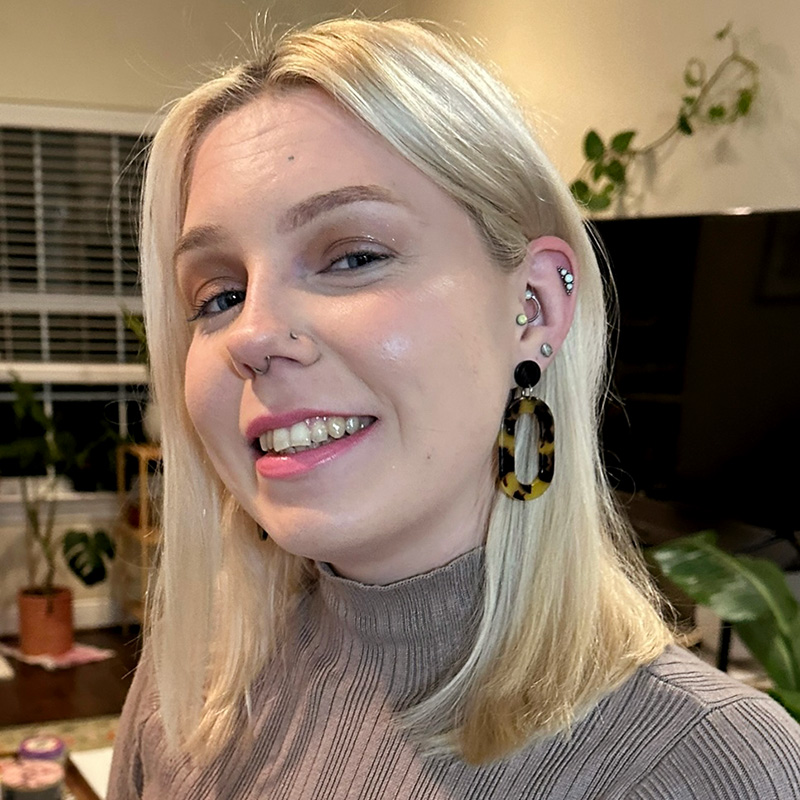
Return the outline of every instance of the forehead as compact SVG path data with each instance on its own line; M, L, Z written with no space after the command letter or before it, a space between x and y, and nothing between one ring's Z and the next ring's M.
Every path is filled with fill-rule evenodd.
M304 88L277 95L267 94L215 122L200 139L192 164L189 183L187 216L191 216L192 207L234 192L239 201L251 194L269 194L277 201L293 202L311 191L322 191L348 184L376 184L415 191L420 189L420 182L435 185L379 136L320 90Z

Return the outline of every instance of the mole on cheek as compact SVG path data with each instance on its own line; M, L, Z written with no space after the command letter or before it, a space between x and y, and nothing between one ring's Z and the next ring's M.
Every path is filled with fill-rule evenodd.
M293 161L295 157L293 155L289 155L287 160L289 161Z

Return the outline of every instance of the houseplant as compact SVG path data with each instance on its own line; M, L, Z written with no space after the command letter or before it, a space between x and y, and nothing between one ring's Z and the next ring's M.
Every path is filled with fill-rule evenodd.
M673 540L648 550L648 558L665 577L680 588L695 601L710 608L723 620L729 622L753 655L763 666L773 683L772 695L800 722L800 606L790 590L783 572L772 561L728 553L716 545L716 535L712 530Z
M72 572L86 585L98 583L106 577L106 561L114 557L114 546L107 534L100 529L91 535L83 531L71 530L62 535L56 535L55 527L59 488L65 473L81 466L96 443L79 450L72 433L57 430L53 418L36 398L32 387L15 377L12 381L15 430L11 443L0 447L0 459L13 459L18 468L21 500L24 508L28 582L18 593L21 650L28 655L59 654L71 649L73 639L71 590L55 584L56 561L60 549ZM104 430L100 439L108 438L108 431Z

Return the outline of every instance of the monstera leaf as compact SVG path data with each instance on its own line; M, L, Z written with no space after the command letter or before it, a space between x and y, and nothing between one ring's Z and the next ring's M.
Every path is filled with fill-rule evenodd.
M734 556L717 547L715 532L705 531L694 535L677 539L650 549L649 554L661 572L695 601L710 608L722 619L731 623L747 647L762 664L775 685L774 696L791 712L800 717L800 607L791 592L782 571L770 561L744 556Z
M85 585L90 586L103 581L107 573L105 559L112 560L115 554L114 544L106 533L101 530L96 531L91 535L84 531L71 530L65 534L63 541L63 553L68 565L73 572Z

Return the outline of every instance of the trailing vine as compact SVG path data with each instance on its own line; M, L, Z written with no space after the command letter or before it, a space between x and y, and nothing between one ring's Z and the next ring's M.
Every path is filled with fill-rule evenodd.
M728 24L714 35L716 39L730 43L731 51L709 75L705 62L697 58L691 58L685 66L683 76L686 94L682 97L674 123L662 134L648 144L639 147L633 146L637 131L628 129L614 134L606 143L596 130L588 130L583 143L584 163L570 188L575 199L590 211L602 211L608 208L613 200L624 195L631 167L644 158L653 154L676 136L692 136L701 124L728 125L749 114L758 92L759 67L753 60L741 54L737 37L732 32L732 23Z

